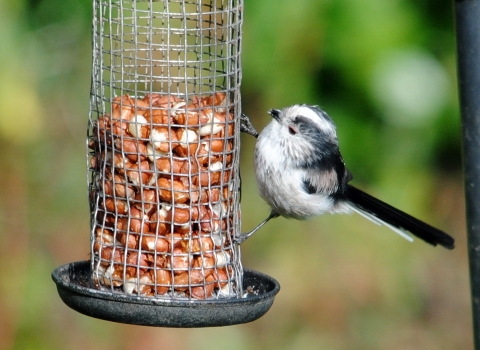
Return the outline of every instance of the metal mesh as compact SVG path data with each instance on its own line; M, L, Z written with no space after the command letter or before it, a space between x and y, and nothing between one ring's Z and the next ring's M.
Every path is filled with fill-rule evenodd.
M240 49L242 14L242 0L156 1L106 1L94 0L93 67L88 137L88 155L91 220L91 259L93 278L98 288L106 288L114 292L177 299L199 299L241 296L242 270L239 246L233 243L233 238L240 230L238 151L239 146L240 86Z

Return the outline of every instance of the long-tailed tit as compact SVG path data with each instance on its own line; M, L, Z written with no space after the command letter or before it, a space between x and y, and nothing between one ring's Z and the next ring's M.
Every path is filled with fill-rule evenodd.
M259 136L245 115L242 116L242 130L258 138L255 149L254 161L256 178L260 195L272 208L270 215L253 230L240 236L236 242L241 243L271 219L280 216L288 218L303 219L326 213L348 213L353 211L378 224L385 225L408 240L414 241L408 232L435 246L438 244L449 249L454 249L454 239L447 234L387 204L348 184L352 177L346 168L340 152L334 123L324 111L317 107L302 104L285 108L281 110L273 109L269 111L274 120L264 128Z

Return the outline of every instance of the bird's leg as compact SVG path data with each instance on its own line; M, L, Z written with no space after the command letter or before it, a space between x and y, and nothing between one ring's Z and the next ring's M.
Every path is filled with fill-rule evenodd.
M270 220L279 216L280 215L273 211L272 211L269 216L258 225L252 230L246 233L242 234L238 237L235 239L235 243L240 244L241 244L247 239L252 236L255 232L263 226Z
M248 134L257 138L259 134L258 133L251 123L249 117L242 113L240 119L241 122L240 127L240 131Z

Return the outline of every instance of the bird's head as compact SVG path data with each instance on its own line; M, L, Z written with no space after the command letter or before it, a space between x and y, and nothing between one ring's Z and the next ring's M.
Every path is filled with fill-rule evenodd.
M285 149L289 156L300 161L304 161L314 157L318 157L327 152L331 146L338 147L336 131L334 123L326 113L318 107L302 104L300 105L295 105L281 109L270 109L269 114L275 119L271 123L281 144Z

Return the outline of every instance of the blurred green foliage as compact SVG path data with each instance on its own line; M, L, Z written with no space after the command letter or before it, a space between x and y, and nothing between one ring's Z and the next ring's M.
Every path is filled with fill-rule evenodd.
M432 0L366 1L342 0L245 0L244 11L242 106L259 130L270 121L266 110L296 103L318 104L326 110L337 124L342 153L359 186L453 234L459 243L453 253L418 242L411 244L357 216L325 216L302 223L277 218L243 246L243 264L276 277L283 287L269 313L254 323L224 328L183 330L144 328L100 321L75 313L62 303L49 276L55 266L88 258L89 238L85 148L91 68L91 0L0 0L0 163L0 222L3 232L0 242L0 349L135 349L140 348L199 349L467 349L472 347L461 169L458 107L455 74L454 30L450 3L439 3ZM246 231L268 215L268 208L257 195L252 170L253 139L242 136L243 226Z

